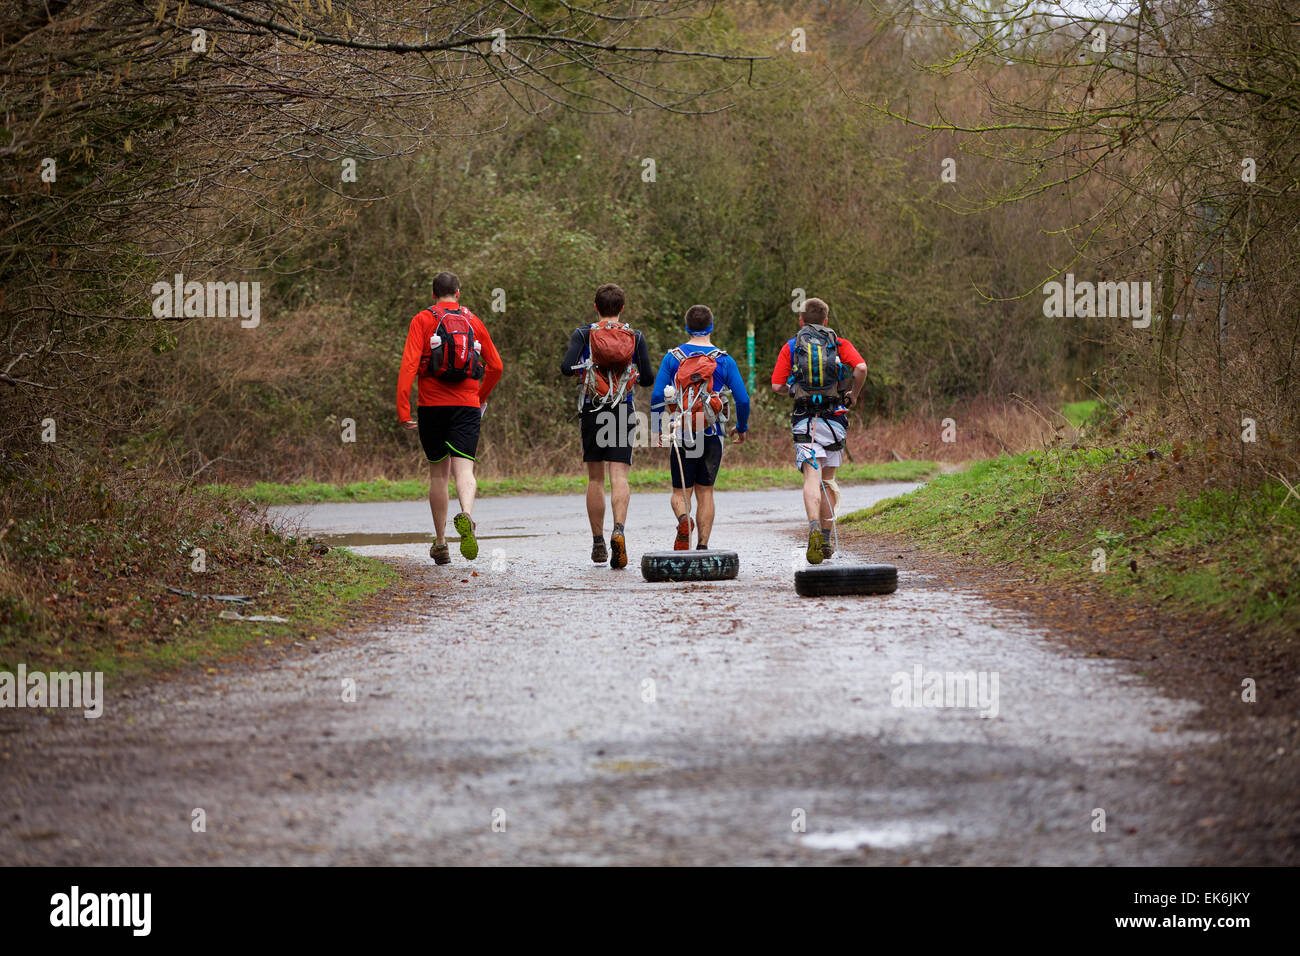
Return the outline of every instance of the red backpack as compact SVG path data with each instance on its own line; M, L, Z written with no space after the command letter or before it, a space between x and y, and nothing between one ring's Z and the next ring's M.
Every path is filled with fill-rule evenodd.
M602 322L591 325L589 333L589 347L590 357L586 364L584 384L586 394L594 405L613 407L626 398L630 390L638 382L638 371L636 363L636 332L627 324L615 321Z
M460 308L449 309L435 306L430 310L440 320L434 336L430 338L430 347L423 360L420 374L453 383L463 381L468 378L478 380L484 377L485 365L481 356L481 344L476 339L468 311Z
M713 387L718 357L725 353L720 349L687 355L680 347L669 351L680 362L673 382L675 394L668 406L669 412L681 412L684 433L690 434L699 429L727 421L728 403Z

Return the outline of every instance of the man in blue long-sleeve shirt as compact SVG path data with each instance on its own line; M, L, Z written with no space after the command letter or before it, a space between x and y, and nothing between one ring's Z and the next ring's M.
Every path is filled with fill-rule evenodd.
M660 429L664 430L687 399L683 384L676 381L682 363L696 356L708 356L716 363L709 388L702 397L706 403L715 397L725 401L723 393L730 390L735 416L735 428L731 431L738 443L744 441L748 426L750 402L741 373L734 359L710 342L715 320L710 309L702 305L694 305L686 312L685 323L690 340L666 354L658 370L651 401L652 414L659 413ZM697 548L706 551L714 517L713 488L721 461L726 423L721 420L707 425L693 440L703 443L686 449L680 447L669 455L673 489L670 503L678 523L674 550L689 550L692 525L698 529ZM696 514L694 524L690 516L692 493L696 500ZM665 399L666 390L672 398Z

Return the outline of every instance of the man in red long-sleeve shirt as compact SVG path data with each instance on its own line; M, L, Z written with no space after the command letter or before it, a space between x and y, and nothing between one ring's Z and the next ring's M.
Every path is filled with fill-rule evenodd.
M861 394L867 375L867 366L859 351L846 339L826 328L826 334L835 344L841 371L851 374L851 381L842 381L837 394L815 404L799 382L794 357L800 340L799 335L787 341L778 355L771 382L774 392L795 398L791 419L796 455L795 465L804 475L803 497L810 531L806 557L810 564L817 564L833 555L831 538L840 495L834 474L841 463L843 447L847 436L848 410L854 403L854 397ZM819 298L805 299L798 326L827 327L830 307Z
M404 428L417 431L429 465L429 501L435 529L435 542L429 553L437 564L449 564L451 559L444 535L449 501L449 481L454 477L461 512L453 519L464 558L476 559L478 550L472 513L477 487L473 470L481 422L489 395L501 377L504 365L481 319L459 304L459 280L453 273L443 272L434 277L432 285L434 304L411 319L400 366L396 396L398 417ZM455 381L421 373L432 351L431 340L444 320L468 322L473 334L473 348L480 353L484 372L480 380L471 376ZM411 419L410 396L418 375L418 420Z

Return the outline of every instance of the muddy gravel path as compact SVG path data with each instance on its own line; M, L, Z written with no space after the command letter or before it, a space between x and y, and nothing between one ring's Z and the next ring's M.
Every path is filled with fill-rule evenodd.
M671 528L665 496L633 495L627 570L592 565L580 497L485 499L477 510L483 550L478 562L435 569L426 554L427 513L423 503L336 505L291 510L307 529L351 536L359 551L406 562L410 620L259 667L137 686L129 699L111 693L102 719L8 714L0 738L0 858L6 863L883 863L1172 864L1202 862L1183 838L1198 812L1196 787L1167 783L1168 767L1209 738L1181 727L1194 708L1159 696L1143 680L1111 662L1072 656L1031 623L966 591L915 587L923 572L904 572L894 596L844 599L798 599L791 588L800 506L796 490L721 493L713 544L740 552L740 576L734 581L684 586L646 584L635 565L641 552L669 547ZM927 698L902 682L972 673L984 701ZM857 509L907 486L846 487L844 507ZM201 808L207 831L191 826Z

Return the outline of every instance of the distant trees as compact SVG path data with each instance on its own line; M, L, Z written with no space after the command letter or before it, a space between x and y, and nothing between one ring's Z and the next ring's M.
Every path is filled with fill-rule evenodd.
M507 2L424 4L371 0L142 3L119 0L16 0L0 26L0 158L0 444L13 450L36 443L40 416L69 408L99 436L106 428L149 417L139 398L108 386L138 368L140 357L175 347L177 317L159 318L150 311L151 283L179 271L196 280L276 279L270 252L380 196L358 167L406 154L436 135L449 158L466 135L501 126L510 108L535 111L559 105L581 109L708 109L710 91L743 76L751 63L741 52L638 42L649 18L668 18L685 35L693 17L709 15L711 4L679 0L601 12L566 3ZM676 85L670 67L690 58L713 64L701 86Z
M791 326L798 289L831 302L833 322L868 352L878 409L921 408L979 394L1055 394L1092 387L1127 406L1137 401L1203 435L1254 418L1261 440L1294 448L1296 430L1295 29L1281 1L1132 3L1115 21L1071 22L1038 3L1004 2L991 14L964 2L778 3L416 3L193 0L147 7L127 0L22 3L0 30L0 404L0 448L18 451L39 442L42 419L67 417L59 439L101 441L143 461L184 458L183 474L209 468L259 475L274 465L319 474L340 462L329 416L353 417L378 462L403 453L391 416L392 365L404 322L425 301L429 272L456 267L478 309L504 295L505 312L486 314L511 362L486 445L539 467L558 461L572 397L554 371L550 343L585 315L590 288L616 277L656 349L673 345L685 307L702 300L716 308L722 344L741 354L745 325L756 326L759 376ZM1155 316L1147 327L1113 315L1049 316L1041 289L1066 272L1081 280L1150 282ZM154 287L180 273L186 282L261 283L259 325L156 311ZM779 411L762 395L760 416Z
M959 70L980 77L995 116L984 117L935 103L902 108L878 104L901 119L958 137L962 144L1021 171L991 202L1010 205L1041 194L1069 196L1069 216L1054 223L1071 245L1057 263L1061 272L1087 272L1087 278L1139 280L1152 283L1157 313L1148 328L1112 315L1084 320L1112 347L1112 381L1127 404L1144 399L1153 416L1167 425L1241 448L1242 419L1253 419L1269 434L1251 452L1274 451L1275 467L1296 468L1300 437L1300 288L1295 281L1300 263L1300 169L1297 165L1300 94L1300 21L1286 0L1138 0L1110 5L1114 19L1081 20L1052 14L1050 5L1027 1L1004 3L994 16L961 2L894 5L893 13L910 24L935 73L947 76Z

